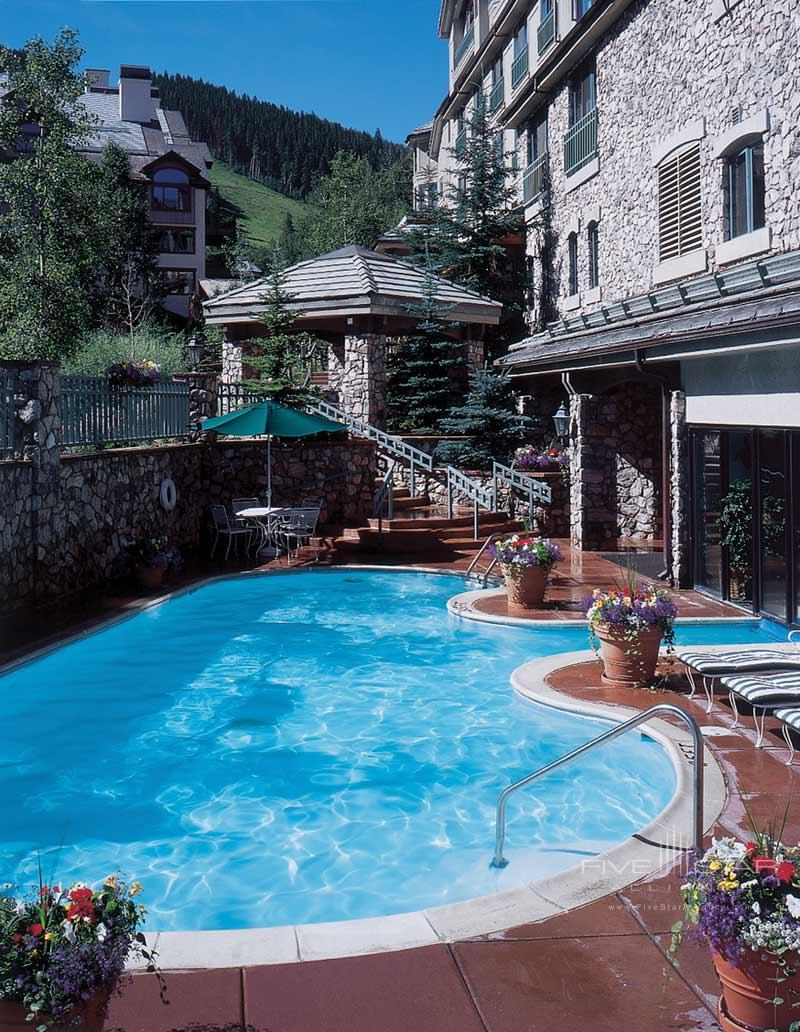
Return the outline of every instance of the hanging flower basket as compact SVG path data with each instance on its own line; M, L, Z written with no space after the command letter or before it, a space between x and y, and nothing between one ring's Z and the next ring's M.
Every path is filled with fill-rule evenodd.
M678 609L665 590L647 585L604 591L596 590L585 604L592 648L601 655L604 667L603 682L615 687L648 687L654 678L662 638L670 653L674 646L674 625Z
M732 838L714 839L710 848L696 860L681 890L688 922L696 928L696 936L710 947L713 963L723 991L718 1010L719 1021L725 1032L762 1032L767 1029L788 1032L800 1027L800 902L800 848L784 846L776 833L754 833L754 840L744 843ZM680 924L673 931L677 945L684 929Z
M490 552L499 561L505 580L509 604L531 609L542 605L553 565L563 558L559 546L547 539L516 535L498 541L490 547Z

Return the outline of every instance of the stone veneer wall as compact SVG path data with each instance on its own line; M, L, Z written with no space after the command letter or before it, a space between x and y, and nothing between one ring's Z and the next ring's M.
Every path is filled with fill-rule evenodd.
M4 368L18 369L17 457L0 463L0 596L6 606L55 600L105 582L114 576L126 546L145 536L164 536L188 551L206 546L207 508L212 503L230 504L234 497L266 494L266 442L205 439L195 443L107 450L99 453L61 454L58 442L60 424L58 371L51 363L32 366L4 364ZM308 496L322 501L321 522L361 522L371 514L377 453L373 443L358 439L273 442L273 493L283 504L298 505ZM213 402L213 387L195 376L192 397L198 416ZM178 498L175 510L167 513L160 504L160 485L167 476L175 482Z
M703 235L710 271L719 267L715 248L724 241L723 161L714 155L713 138L733 127L733 113L741 105L741 121L769 109L770 128L764 135L766 225L771 231L773 252L800 248L800 194L794 187L800 177L800 49L797 45L800 9L792 0L769 0L765 3L739 2L722 20L714 21L714 3L689 4L686 0L637 0L596 45L599 172L573 190L564 172L563 140L568 129L569 91L566 80L554 92L548 111L552 227L556 244L557 301L562 310L567 291L567 238L573 227L578 229L580 311L590 311L605 303L639 294L651 288L651 271L658 263L658 190L651 148L696 120L705 118L705 134L701 142ZM599 216L600 291L590 295L587 237L588 221ZM536 212L531 206L528 253L537 255ZM537 261L536 283L543 282Z

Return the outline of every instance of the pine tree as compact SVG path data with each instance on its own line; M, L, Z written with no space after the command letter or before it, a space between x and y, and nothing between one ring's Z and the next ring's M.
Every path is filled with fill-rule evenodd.
M451 405L453 386L449 372L464 360L457 355L455 343L446 337L446 326L443 320L444 311L436 296L436 280L429 261L426 269L423 301L417 306L409 306L409 310L419 321L414 334L403 337L388 356L387 412L391 425L400 430L424 434L436 433L440 421Z
M302 406L312 394L303 380L302 357L310 351L311 343L308 335L293 329L296 317L291 308L292 297L286 292L284 269L280 253L276 250L273 254L262 300L267 310L259 317L266 330L266 335L252 340L245 361L246 366L255 374L244 381L244 386L258 393L266 395L279 403L297 407Z
M533 424L531 419L518 413L511 379L508 375L485 368L471 373L469 392L463 404L452 409L449 415L440 422L440 432L468 437L468 440L444 442L438 447L436 455L437 461L470 469L491 470L493 460L509 462L515 448L524 442Z
M516 191L506 165L501 135L490 123L483 93L478 91L471 115L467 121L465 143L453 149L457 182L443 199L444 203L429 208L427 214L433 230L417 231L409 235L410 244L421 262L430 253L440 274L504 305L503 323L497 330L489 329L485 339L490 359L504 353L508 344L522 336L525 286L524 259L510 252L506 242L524 230L518 212Z

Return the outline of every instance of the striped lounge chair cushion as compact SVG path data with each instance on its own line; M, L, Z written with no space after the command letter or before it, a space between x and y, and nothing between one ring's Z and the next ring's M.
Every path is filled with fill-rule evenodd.
M712 653L706 653L684 650L677 652L677 659L692 669L705 676L719 676L779 669L795 669L800 671L800 649L792 652L773 649L761 649L757 650L734 650Z
M721 678L721 684L752 705L757 706L770 706L782 703L786 705L796 700L800 704L800 671L790 673L776 674L769 676L745 676L725 677Z
M796 730L800 731L800 709L796 708L784 708L775 711L774 716L783 723Z

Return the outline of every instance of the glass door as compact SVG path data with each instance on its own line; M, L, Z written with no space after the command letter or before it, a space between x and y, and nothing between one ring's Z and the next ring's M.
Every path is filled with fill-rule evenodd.
M720 519L722 492L721 434L716 431L699 431L694 434L694 517L695 539L694 558L695 586L718 595L722 595L722 553Z
M781 621L787 621L788 583L789 566L787 558L790 553L788 546L786 432L771 431L758 431L760 546L760 609Z
M752 604L753 598L754 521L753 502L753 435L751 431L728 431L723 440L723 451L726 455L727 483L721 505L721 525L724 550L727 597L730 601L740 605Z

